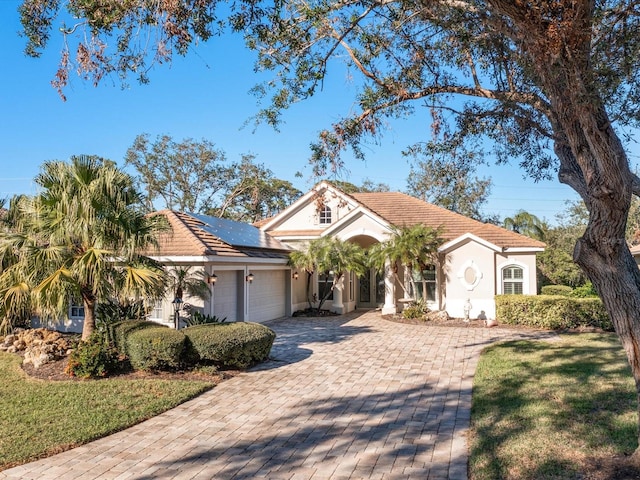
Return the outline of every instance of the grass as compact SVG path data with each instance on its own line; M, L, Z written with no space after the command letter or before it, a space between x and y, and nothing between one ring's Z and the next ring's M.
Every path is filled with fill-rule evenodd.
M631 478L612 474L610 468L620 469L620 456L632 453L637 446L638 431L637 426L638 418L635 388L623 349L614 334L563 335L558 343L517 341L495 345L487 349L481 357L474 380L470 445L469 473L472 480L499 480L606 478Z
M95 381L43 381L30 378L20 368L21 357L0 352L0 470L68 449L120 430L152 417L181 403L212 387L214 382L151 379L129 380L115 378Z

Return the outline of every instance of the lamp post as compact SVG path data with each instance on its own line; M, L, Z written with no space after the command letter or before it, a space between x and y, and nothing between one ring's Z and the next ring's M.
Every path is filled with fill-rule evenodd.
M179 329L179 325L180 317L179 313L182 307L183 301L181 298L177 297L172 301L172 303L174 310L174 317L175 327L177 331Z

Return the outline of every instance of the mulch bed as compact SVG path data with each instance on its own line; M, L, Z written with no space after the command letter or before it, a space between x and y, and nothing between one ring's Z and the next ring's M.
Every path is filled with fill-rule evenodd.
M181 380L204 381L212 382L217 384L229 378L234 377L243 372L235 370L225 370L210 374L198 371L156 372L130 371L113 374L104 378L115 378L127 380L153 379L166 380ZM70 376L65 373L65 369L69 358L64 358L41 365L38 369L34 368L32 364L23 364L22 369L31 377L43 380L54 381L92 381Z

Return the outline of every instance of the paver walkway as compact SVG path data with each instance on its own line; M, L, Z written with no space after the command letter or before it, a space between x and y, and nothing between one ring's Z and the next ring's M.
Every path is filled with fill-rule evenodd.
M546 336L542 334L502 329L435 327L392 323L382 319L376 311L322 319L291 318L268 323L278 334L272 353L274 360L225 382L193 400L127 430L52 457L1 472L0 479L94 479L288 479L467 479L467 452L465 435L469 426L472 380L481 348L501 339Z

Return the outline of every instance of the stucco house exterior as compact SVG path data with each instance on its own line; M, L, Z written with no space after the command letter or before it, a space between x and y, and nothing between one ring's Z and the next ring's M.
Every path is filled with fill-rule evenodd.
M203 215L163 210L155 213L167 217L172 230L162 235L159 250L149 255L170 268L190 266L205 273L205 278L212 280L209 299L185 298L181 299L201 312L231 321L261 322L289 315L307 308L306 275L288 265L289 253L322 236L333 236L366 248L389 238L393 228L421 224L436 228L441 227L445 242L439 249L439 261L427 273L427 305L433 310L443 310L454 317L495 318L495 295L506 293L537 294L536 253L544 250L544 243L499 227L477 221L398 192L348 194L327 182L321 182L278 215L253 225ZM384 315L400 311L407 302L389 264L383 274L373 269L361 277L348 272L323 307L338 313L344 313L357 309L380 308ZM152 305L150 319L168 325L174 325L174 298L170 292L165 299ZM81 305L71 305L70 321L61 328L72 332L81 329L83 314ZM312 278L312 293L319 298L321 283L327 279L316 272ZM404 272L399 265L399 278L403 280Z
M544 250L544 243L491 224L482 223L402 193L392 192L347 194L327 182L321 182L284 211L259 225L261 230L293 249L302 248L309 241L322 236L334 236L346 241L354 242L365 248L388 239L393 226L399 227L423 224L434 228L442 227L445 242L439 249L439 265L434 265L430 276L427 302L432 310L445 310L451 317L464 317L466 305L471 318L483 317L495 318L495 295L506 293L537 294L536 253ZM340 314L359 308L381 308L383 314L394 313L402 308L404 293L394 278L391 269L387 268L383 275L373 270L362 278L348 273L343 283L334 292L330 308ZM306 305L305 281L293 280L291 294L291 310L305 309ZM313 283L314 293L318 294L318 275L314 274Z

